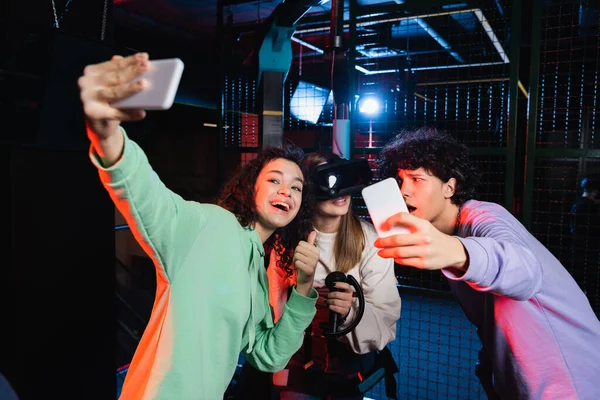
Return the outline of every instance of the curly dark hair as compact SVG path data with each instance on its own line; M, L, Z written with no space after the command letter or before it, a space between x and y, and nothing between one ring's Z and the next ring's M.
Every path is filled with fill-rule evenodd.
M398 176L398 169L413 170L423 168L444 182L454 177L457 183L455 192L451 199L452 203L460 206L468 200L474 198L480 175L475 167L469 159L467 148L458 142L449 134L432 128L425 127L414 130L404 130L399 133L389 142L385 145L380 154L378 161L379 174L383 178Z
M304 177L304 183L302 193L302 203L297 215L287 226L277 229L264 244L265 252L265 266L268 265L270 252L274 250L279 254L278 265L291 275L293 270L292 261L295 247L302 240L306 240L313 228L311 221L314 209L314 202L312 192L307 178L308 172L302 163L304 154L301 149L292 145L286 145L282 147L272 147L263 149L257 157L238 169L234 175L227 181L217 201L218 205L233 213L243 227L254 226L258 219L255 197L255 184L262 169L270 162L276 159L285 159L297 163Z

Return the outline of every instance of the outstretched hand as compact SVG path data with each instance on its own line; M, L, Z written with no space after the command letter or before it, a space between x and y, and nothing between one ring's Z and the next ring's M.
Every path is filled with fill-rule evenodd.
M148 83L144 80L135 80L135 78L149 69L150 63L147 53L139 53L127 57L115 56L109 61L86 66L83 75L79 78L78 82L85 115L94 132L104 138L113 133L106 129L105 122L110 121L117 125L122 121L138 120L144 118L145 114L144 110L120 110L111 106L111 104L128 97L142 90Z
M451 267L463 270L466 269L467 259L466 251L460 241L456 238L443 233L434 227L429 221L421 219L408 213L403 212L392 216L384 224L383 228L388 230L395 226L403 226L410 230L410 234L399 234L377 239L373 245L381 249L378 253L381 258L393 258L396 263L421 269L430 270L438 270L444 268Z
M318 262L320 253L315 244L317 232L313 230L309 235L306 241L300 241L294 252L293 263L297 271L297 284L296 289L300 295L308 296L313 285L315 269Z
M115 56L109 61L86 66L83 75L79 78L78 83L80 90L80 94L87 126L88 137L100 155L111 163L117 160L122 149L122 136L119 131L119 126L122 121L133 121L143 119L146 115L144 110L121 110L111 106L116 102L126 98L144 89L148 83L142 79L134 79L150 68L148 53L138 53L127 57Z

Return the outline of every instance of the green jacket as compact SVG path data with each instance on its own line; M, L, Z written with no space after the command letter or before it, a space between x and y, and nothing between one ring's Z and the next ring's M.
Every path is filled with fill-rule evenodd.
M254 229L243 228L232 213L218 206L187 201L166 188L152 168L141 148L124 134L125 144L123 157L111 168L103 168L93 149L90 155L110 196L126 219L135 237L156 265L157 281L156 296L151 317L131 363L120 399L159 399L180 400L195 399L220 400L233 376L240 351L244 351L248 361L259 369L269 372L281 370L301 345L304 331L314 317L317 294L314 290L307 298L294 291L285 308L282 318L274 326L268 300L268 285L264 262L264 250L260 237Z

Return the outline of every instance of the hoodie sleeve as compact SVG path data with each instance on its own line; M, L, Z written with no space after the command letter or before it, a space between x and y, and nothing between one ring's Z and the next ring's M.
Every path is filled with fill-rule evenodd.
M167 188L151 167L145 154L138 145L127 137L125 130L121 128L124 138L124 150L120 160L109 168L103 167L98 156L92 146L90 150L90 159L98 170L101 181L118 209L125 218L134 236L143 249L153 260L163 278L172 279L173 269L182 264L181 260L187 256L199 229L205 222L207 213L200 204L188 202Z
M528 300L537 294L540 289L543 277L541 266L538 259L531 249L535 240L515 218L503 208L497 205L489 205L471 210L461 221L461 226L466 226L469 230L467 237L457 237L462 243L468 255L468 270L463 273L455 269L448 268L441 271L449 279L453 280L464 281L474 289L481 292L489 292L519 300Z
M267 372L276 372L283 369L302 344L305 330L311 322L316 312L315 306L318 295L317 291L313 288L308 297L300 295L294 287L289 300L284 305L282 316L274 326L269 329L266 324L261 324L256 327L256 337L252 351L246 354L246 360L259 370Z

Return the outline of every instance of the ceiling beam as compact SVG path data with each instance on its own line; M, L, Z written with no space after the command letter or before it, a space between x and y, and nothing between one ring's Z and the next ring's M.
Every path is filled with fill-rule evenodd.
M401 4L393 3L382 4L367 6L361 6L357 18L362 19L372 16L381 16L384 14L395 14L405 16L426 13L430 13L432 9L439 8L446 6L455 5L460 2L456 0L419 0L418 2L412 1ZM309 14L302 18L298 25L299 28L305 26L316 24L324 24L329 22L330 18L330 13L321 13L319 14ZM463 1L464 6L449 9L449 11L455 11L464 8L473 8L471 2Z

